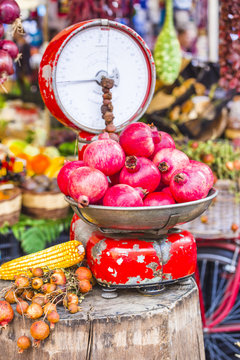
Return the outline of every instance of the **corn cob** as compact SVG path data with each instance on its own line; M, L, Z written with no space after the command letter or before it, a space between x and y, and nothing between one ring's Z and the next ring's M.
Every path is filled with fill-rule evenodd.
M29 268L42 267L48 267L49 269L62 268L66 268L77 264L84 259L85 253L82 243L76 240L72 240L58 245L53 246L44 250L28 255L21 257L5 263L0 267L0 279L9 280L14 280L14 276L24 273L30 274Z
M172 0L166 0L166 14L164 24L162 30L159 35L156 41L154 52L154 58L156 67L156 71L159 78L164 84L169 85L173 84L177 78L180 71L181 63L181 51L179 42L176 33L174 26L173 19L173 7Z

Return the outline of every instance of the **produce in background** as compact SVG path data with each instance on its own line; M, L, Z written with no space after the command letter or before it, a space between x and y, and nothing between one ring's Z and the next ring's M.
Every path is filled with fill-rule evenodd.
M219 33L219 40L220 38L219 47L220 80L218 84L222 87L227 90L236 89L239 93L240 89L240 23L240 1L222 1L220 8Z
M35 175L45 175L51 178L56 178L65 161L65 157L61 156L57 148L52 146L41 147L29 144L25 141L17 139L7 139L4 143L9 149L10 153L17 157L26 161L26 165L27 175L31 177Z
M6 90L2 84L8 79L8 77L14 73L13 60L17 61L20 57L17 45L13 41L7 40L1 40L0 43L0 84L6 92ZM22 34L23 30L20 18L20 10L19 6L15 0L0 0L0 24L12 24L13 33L16 31ZM4 29L1 25L1 31L0 32L1 38L4 34Z
M181 51L180 46L174 26L173 17L173 4L172 0L165 0L166 6L166 14L164 24L162 29L156 41L154 52L154 58L156 67L156 71L159 78L163 83L163 84L170 85L174 83L178 76L180 71L182 57L181 56Z
M69 19L71 24L73 24L82 21L99 18L115 20L118 16L123 17L131 18L134 14L134 4L138 0L127 0L123 1L117 0L70 0L69 3L68 19Z
M84 295L90 291L94 282L91 270L83 266L77 267L75 266L68 269L55 268L51 269L38 267L29 269L28 274L22 273L15 276L15 282L1 291L2 296L5 300L0 300L0 327L5 327L13 320L14 314L14 310L10 304L16 304L16 316L22 316L23 322L23 335L19 337L17 341L18 350L19 354L28 349L33 345L33 347L39 347L40 343L47 338L54 329L56 325L60 320L60 315L58 311L59 307L63 306L65 310L72 314L76 313L82 309L78 305L84 299ZM30 333L33 339L33 342L27 332L24 317L33 320L30 329ZM41 287L34 286L37 282L41 283Z
M3 88L3 83L14 73L13 62L11 57L8 52L4 51L5 50L0 49L0 84Z
M226 179L233 180L237 182L240 177L239 170L240 172L240 149L235 149L231 142L227 140L214 141L209 140L205 142L190 141L186 144L180 145L180 149L186 153L190 159L205 163L210 167L213 172L215 177L215 181L218 179Z

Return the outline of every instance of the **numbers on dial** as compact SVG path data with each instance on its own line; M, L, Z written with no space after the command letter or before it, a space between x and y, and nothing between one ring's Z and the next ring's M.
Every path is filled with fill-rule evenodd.
M102 104L102 93L101 88L96 81L85 82L80 80L89 79L93 79L99 71L107 71L111 75L114 69L117 69L119 76L119 85L112 88L113 100L113 112L115 117L114 123L117 127L125 123L134 116L141 106L146 95L149 84L149 76L147 64L145 57L139 45L132 37L118 29L112 28L102 30L101 26L88 28L77 33L69 40L63 48L60 54L55 72L54 86L57 93L59 104L67 117L80 127L82 126L90 130L95 129L99 131L105 128L104 120L102 118L100 108ZM108 52L108 65L107 62L107 50Z

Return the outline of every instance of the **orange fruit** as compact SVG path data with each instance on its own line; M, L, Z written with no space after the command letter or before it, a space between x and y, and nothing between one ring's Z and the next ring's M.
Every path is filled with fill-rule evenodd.
M84 279L91 280L92 276L91 270L86 267L80 267L76 270L75 274L78 280L82 280Z
M88 292L92 289L92 285L89 280L85 279L81 280L80 280L78 284L78 285L80 292L84 294Z
M37 174L39 175L44 173L46 169L50 166L51 163L50 158L43 154L39 154L37 155L36 155L32 158L31 163L32 170Z

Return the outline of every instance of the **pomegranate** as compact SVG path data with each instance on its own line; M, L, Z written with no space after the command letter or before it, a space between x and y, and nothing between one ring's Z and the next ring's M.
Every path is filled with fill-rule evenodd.
M110 139L109 133L105 131L104 132L98 135L98 140Z
M85 164L89 166L99 170L107 176L115 174L121 170L124 165L125 159L125 155L123 150L119 144L115 141L111 139L100 139L102 140L97 140L88 145L84 153L83 158Z
M119 140L120 144L127 155L134 155L140 157L148 157L152 155L154 151L154 147L155 145L154 141L157 142L158 140L153 133L151 129L148 125L138 122L140 123L133 123L127 126L122 132Z
M154 156L156 153L162 149L167 148L175 149L176 148L175 143L173 139L168 133L161 131L159 131L159 133L161 140L160 142L155 144L155 146L154 151L152 156Z
M161 179L159 184L155 191L159 192L163 190L166 186L167 185L163 183L162 180L163 179Z
M159 171L152 161L146 158L142 157L137 158L136 156L130 156L126 158L125 165L121 171L119 181L119 183L129 185L133 187L140 187L145 190L149 192L153 192L158 186L160 182L161 176Z
M58 313L56 312L58 311L51 311L49 314L48 312L47 319L50 323L50 329L53 329L56 323L59 322L60 317Z
M43 310L41 306L37 303L32 303L32 305L31 303L27 309L26 313L27 317L29 317L31 319L36 319L40 318L43 314Z
M183 169L177 173L177 172L172 176L170 184L170 188L174 198L179 203L193 201L201 199L207 196L209 189L209 185L206 177L202 171L189 166L189 167Z
M162 189L162 192L167 194L172 197L173 197L172 192L171 194L171 190L169 186L165 187Z
M61 169L58 174L57 179L58 185L61 192L68 196L68 183L69 177L72 172L80 167L84 166L84 162L82 161L69 161L71 162L66 162L66 163ZM39 275L35 275L33 276L37 276Z
M166 193L162 192L155 192L148 194L145 198L143 202L144 206L157 206L170 205L175 204L175 202L172 196Z
M113 175L109 176L110 182L109 186L111 186L119 184L119 182L120 172L117 173Z
M90 280L92 279L92 275L91 270L86 267L79 267L75 272L75 274L78 280L81 280L85 279Z
M108 188L108 180L106 176L99 170L84 166L73 171L70 175L68 184L68 188L69 194L74 200L78 202L80 206L87 206L89 203L94 204L104 196Z
M198 161L192 160L190 160L190 166L195 169L203 172L207 178L207 182L209 186L209 189L212 188L212 187L214 183L214 177L213 173L211 169L208 165Z
M25 336L22 336L18 338L17 343L18 349L19 347L18 353L22 353L23 351L28 349L31 345L31 339L30 341L29 337Z
M135 189L128 185L124 184L117 184L119 185L115 185L108 189L103 199L103 205L105 206L126 207L134 207L143 206L143 202L138 190Z
M160 143L161 139L161 135L158 131L157 127L152 124L151 124L147 126L151 127L150 128L152 132L152 136L154 144L156 144Z
M163 183L167 185L170 183L171 176L172 176L174 172L181 169L186 167L189 163L189 159L186 154L179 150L175 149L165 148L167 149L163 149L156 153L153 159L153 163L157 166L160 171L162 176L161 178Z
M39 345L41 340L42 340L46 339L49 335L50 331L49 327L45 322L40 320L41 321L37 321L32 324L30 330L31 336L35 339L34 344L37 348Z
M0 328L3 327L5 327L12 321L14 316L14 312L10 304L6 301L0 301Z

